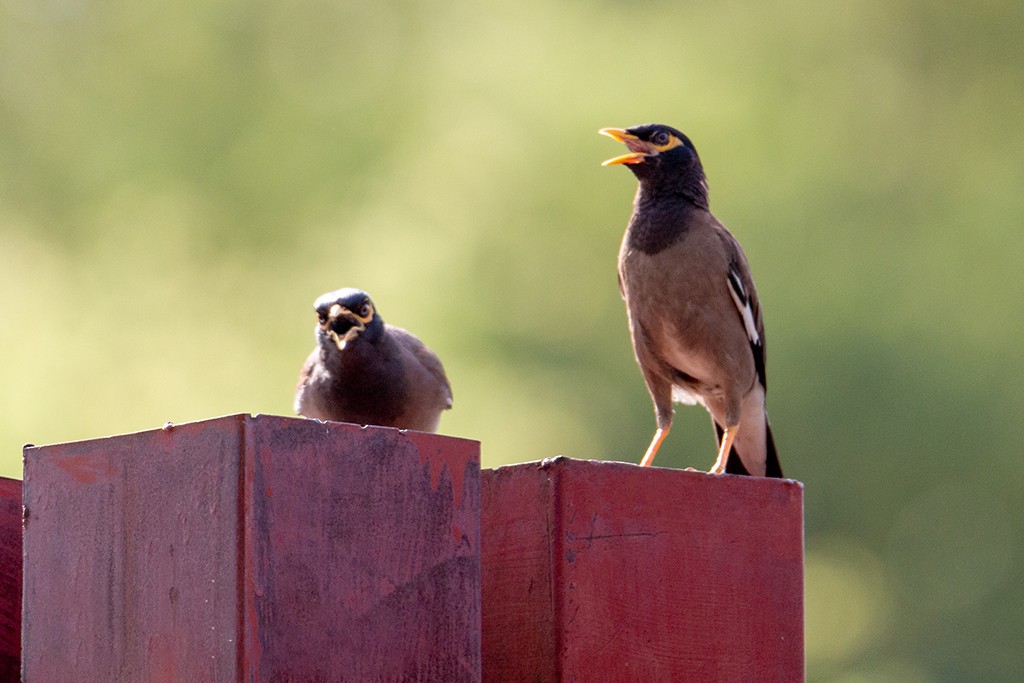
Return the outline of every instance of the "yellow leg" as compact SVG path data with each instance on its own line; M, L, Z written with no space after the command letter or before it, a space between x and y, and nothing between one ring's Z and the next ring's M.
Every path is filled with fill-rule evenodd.
M669 432L670 427L663 428L658 428L640 464L644 467L650 466L653 462L655 456L659 449L662 442Z
M716 461L709 473L717 475L723 474L725 471L729 455L739 424L729 427L725 427L720 447Z

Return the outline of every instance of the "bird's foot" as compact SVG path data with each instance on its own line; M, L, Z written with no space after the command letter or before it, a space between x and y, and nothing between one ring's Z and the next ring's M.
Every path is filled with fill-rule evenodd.
M720 475L725 473L728 459L736 433L739 427L738 423L730 427L725 427L716 460L713 466L708 473L714 475Z

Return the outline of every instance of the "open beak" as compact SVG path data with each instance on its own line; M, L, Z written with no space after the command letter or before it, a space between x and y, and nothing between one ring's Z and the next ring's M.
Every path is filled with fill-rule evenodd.
M626 130L618 128L602 128L598 132L626 145L630 149L629 153L608 159L602 162L602 166L607 166L623 164L642 164L646 157L658 153L654 148Z
M366 327L368 320L364 320L340 304L335 304L330 307L327 321L323 325L328 336L336 345L339 350L344 351L348 343L355 339ZM342 318L348 326L339 334L337 321Z

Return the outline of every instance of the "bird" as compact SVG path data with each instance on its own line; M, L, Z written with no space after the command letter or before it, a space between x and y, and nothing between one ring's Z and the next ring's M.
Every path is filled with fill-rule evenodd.
M407 330L384 322L369 295L364 290L344 288L321 295L313 302L317 320L315 331L316 345L304 363L299 376L294 403L295 413L308 418L435 432L443 412L452 407L452 391L442 363L438 356Z
M765 336L762 311L746 257L738 241L710 211L707 178L693 142L677 129L661 124L646 124L627 128L603 128L598 132L626 145L628 153L605 160L603 166L625 165L639 181L632 213L618 253L619 290L625 302L634 353L654 405L657 428L640 465L650 467L672 425L674 403L701 404L709 411L714 426L718 453L709 474L745 474L755 476L783 477L766 410Z

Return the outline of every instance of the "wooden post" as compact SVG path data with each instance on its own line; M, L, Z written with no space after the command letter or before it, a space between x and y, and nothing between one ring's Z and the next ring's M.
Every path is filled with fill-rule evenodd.
M17 682L20 678L22 591L22 481L0 477L0 682Z
M480 680L479 443L421 433L281 417L239 415L100 440L25 449L25 617L23 631L24 681L250 682L415 680L474 681Z
M795 481L707 474L626 464L558 459L485 470L482 479L483 577L483 676L485 681L672 681L788 683L804 680L802 486Z

